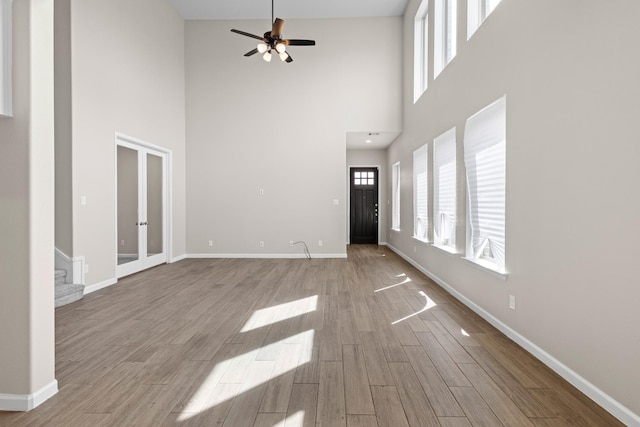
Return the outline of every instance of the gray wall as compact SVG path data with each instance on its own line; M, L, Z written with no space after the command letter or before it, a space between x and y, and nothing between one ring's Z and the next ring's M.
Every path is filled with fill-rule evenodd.
M316 47L290 47L294 63L284 64L276 56L271 63L264 62L259 55L247 59L242 55L256 46L255 40L232 33L230 29L235 28L256 34L263 34L269 21L188 21L186 25L187 135L187 253L209 255L231 254L254 255L302 254L298 247L290 248L289 241L306 240L312 254L328 256L345 256L345 246L347 202L346 185L346 133L351 131L398 130L401 125L401 60L402 20L394 18L318 20L286 20L284 33L287 37L316 39Z
M88 286L115 279L116 252L115 203L115 136L116 132L171 150L173 155L173 199L172 203L173 257L184 255L185 124L184 93L184 21L168 1L143 0L132 2L122 0L85 2L73 0L71 4L72 110L73 193L73 252L72 256L83 256L90 269L84 280ZM88 203L83 206L80 202L83 195Z
M639 385L640 381L637 303L640 299L635 260L640 232L638 186L640 179L637 121L640 114L640 57L636 54L640 31L636 22L640 12L640 3L632 1L597 2L544 0L535 2L504 0L467 43L465 7L460 3L458 55L436 80L430 79L427 93L413 105L413 20L419 1L410 1L405 18L404 71L404 133L389 149L388 165L401 161L401 224L412 224L412 152L452 127L457 126L459 175L458 250L465 251L465 226L464 177L461 150L465 120L506 93L507 99L507 135L506 282L462 259L412 239L412 227L403 225L401 232L390 231L389 243L481 308L632 411L640 415ZM508 295L516 295L517 311L508 309Z

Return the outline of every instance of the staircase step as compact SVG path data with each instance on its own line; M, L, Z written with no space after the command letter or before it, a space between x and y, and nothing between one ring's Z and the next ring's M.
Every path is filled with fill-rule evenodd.
M84 285L76 284L56 284L55 289L55 307L59 307L81 299L84 294Z
M56 269L54 274L55 280L55 285L67 283L66 282L66 278L67 272L64 270Z

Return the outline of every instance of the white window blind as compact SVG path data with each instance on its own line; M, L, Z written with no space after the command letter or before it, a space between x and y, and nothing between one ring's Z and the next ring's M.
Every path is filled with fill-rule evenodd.
M400 162L393 164L392 171L392 228L396 230L400 228Z
M413 166L414 188L414 237L426 241L428 238L428 171L427 163L428 161L427 144L413 152Z
M12 116L12 77L11 73L12 67L12 0L0 0L0 115L5 116Z
M456 207L456 129L454 128L434 139L434 159L433 163L434 167L433 171L434 177L434 244L455 249Z
M464 145L464 159L466 171L467 187L467 258L478 261L500 272L505 272L505 206L506 184L506 98L503 97L467 120L465 128Z

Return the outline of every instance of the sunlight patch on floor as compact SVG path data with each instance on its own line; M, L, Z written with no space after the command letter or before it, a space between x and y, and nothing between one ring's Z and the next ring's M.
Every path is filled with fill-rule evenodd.
M273 426L274 427L304 427L304 419L305 411L301 410L290 415L285 418L282 423L279 423Z
M407 277L406 279L399 283L394 284L383 288L378 289L374 291L376 293L382 291L383 291L399 286L406 284L411 282L411 279Z
M253 313L240 332L246 332L299 316L317 310L318 296L313 296L258 310Z
M422 291L418 293L425 298L425 307L420 310L396 321L392 322L392 326L399 323L426 311L432 308L437 306L437 304L432 300Z
M311 329L255 349L228 359L217 364L204 381L177 418L178 422L186 421L257 387L290 372L311 361L315 330ZM277 349L277 356L272 360L260 360L259 354L266 348ZM295 413L292 417L300 416Z

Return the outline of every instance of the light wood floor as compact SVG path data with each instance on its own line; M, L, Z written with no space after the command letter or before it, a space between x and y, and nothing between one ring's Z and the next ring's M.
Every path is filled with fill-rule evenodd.
M500 426L616 426L620 423L389 250L374 246L351 246L348 260L188 260L139 273L56 311L56 371L60 393L29 413L0 413L1 426L195 426L254 427L341 426L355 427Z

